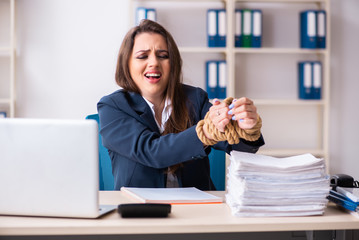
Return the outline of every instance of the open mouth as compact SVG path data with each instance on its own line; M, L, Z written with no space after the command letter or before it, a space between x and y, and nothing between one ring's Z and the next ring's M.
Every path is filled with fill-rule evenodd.
M153 82L157 82L161 77L161 73L157 72L155 73L147 73L144 75L149 81Z

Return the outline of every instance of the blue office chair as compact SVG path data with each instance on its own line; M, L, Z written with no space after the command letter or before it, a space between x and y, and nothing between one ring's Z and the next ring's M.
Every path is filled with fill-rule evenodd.
M99 135L99 184L100 190L114 190L114 178L112 172L111 160L109 156L108 151L102 144L102 138L100 134ZM86 119L96 120L98 124L99 124L99 117L98 114L87 115ZM99 125L99 129L100 129L100 125Z
M102 144L102 139L100 133L99 135L99 176L100 190L114 190L114 180L112 172L111 160L109 156L108 151ZM217 190L225 190L225 153L222 151L212 149L211 153L209 156L211 169L210 174L215 186ZM90 119L95 120L99 123L99 118L98 114L87 115L86 119Z

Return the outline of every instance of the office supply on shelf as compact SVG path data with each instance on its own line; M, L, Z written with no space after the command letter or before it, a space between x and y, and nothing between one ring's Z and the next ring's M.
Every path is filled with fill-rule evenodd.
M217 16L217 10L215 9L208 9L207 12L207 29L208 47L216 47L216 41L218 33L217 28L217 21L218 23Z
M241 9L235 9L235 23L234 21L235 27L235 47L242 47L243 43L242 38L242 20L243 10Z
M217 79L218 79L217 89L217 94L218 94L217 98L221 99L225 99L226 98L227 82L227 66L226 61L218 61L217 63L218 71L218 75Z
M339 187L351 189L352 188L359 188L359 181L355 180L354 179L352 176L345 174L335 174L330 177L330 186L334 188Z
M243 12L242 28L243 40L243 47L250 47L252 46L251 42L252 38L252 14L251 10L247 9L244 9Z
M300 47L302 48L306 48L313 49L317 48L317 23L316 10L307 10L300 13Z
M312 63L313 76L312 83L313 81L312 95L312 99L317 99L317 100L321 99L322 81L322 66L321 62L317 61L313 62Z
M328 199L336 204L341 207L347 210L352 214L357 217L359 217L359 187L359 183L353 177L346 174L337 174L331 176L330 181L330 185L332 188L328 197Z
M226 21L226 10L224 9L218 9L217 11L217 15L218 21L217 19L218 29L218 35L216 47L225 47L226 45L227 26Z
M296 216L319 215L323 214L329 192L329 178L326 174L324 160L316 158L310 154L306 154L284 158L278 158L256 154L246 153L236 151L232 151L230 159L231 161L228 169L226 202L230 207L233 215L254 217L263 216Z
M6 112L0 112L0 118L6 118L7 116Z
M314 99L318 100L321 99L322 83L322 66L321 62L317 61L304 61L298 63L298 94L300 99Z
M206 90L210 99L218 98L221 99L225 99L226 97L227 85L227 66L226 61L222 60L209 60L211 61L206 61Z
M359 204L359 188L353 188L339 187L338 185L335 189L337 192L343 195L347 198L356 203Z
M298 80L299 98L302 99L311 99L312 97L312 66L311 62L307 61L303 61L305 62L299 62L298 65Z
M317 48L321 48L322 49L326 48L326 11L322 10L318 10L316 11L317 23Z
M208 9L207 12L207 37L208 47L225 47L226 45L227 26L226 11L225 9Z
M116 208L116 206L99 206L98 198L99 180L98 141L98 130L96 121L81 120L33 119L6 118L8 119L0 119L0 151L2 155L0 159L0 187L1 191L0 206L0 214L11 215L43 216L84 218L95 218Z
M357 212L359 211L359 204L355 202L352 201L344 195L334 190L330 190L330 193L328 197L327 198L332 202L350 211Z
M206 90L208 94L208 97L211 99L217 98L217 74L218 76L217 69L217 61L207 61L206 64Z
M120 204L118 207L118 213L124 218L142 218L146 217L146 218L150 217L159 218L167 217L168 215L171 211L171 205L169 204L149 203L137 203L133 204L129 203L130 204Z
M257 48L261 47L262 43L262 11L258 9L253 9L252 12L252 33L251 46L255 48Z
M180 204L184 204L207 203L222 203L222 198L213 195L202 191L198 189L193 187L183 188L142 188L126 187L122 187L121 191L130 197L139 201L143 203L157 203Z
M137 25L142 21L140 20L146 19L153 20L151 21L156 21L157 19L156 9L152 8L138 7L136 10L136 25Z

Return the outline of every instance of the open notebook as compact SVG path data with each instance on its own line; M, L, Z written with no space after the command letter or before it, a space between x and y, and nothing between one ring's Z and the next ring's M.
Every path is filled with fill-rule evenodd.
M222 203L223 201L221 197L218 197L193 187L181 188L144 188L126 187L122 187L121 190L124 194L140 202L145 203L157 203L180 204L193 204L216 203Z
M86 218L95 218L116 208L114 206L99 206L98 192L99 188L98 131L96 122L91 120L19 119L0 119L0 187L1 191L0 206L0 215L19 215L42 216Z

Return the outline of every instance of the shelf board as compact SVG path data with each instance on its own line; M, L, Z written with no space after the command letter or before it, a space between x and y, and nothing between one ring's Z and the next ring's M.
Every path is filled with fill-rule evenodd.
M262 106L269 105L289 105L291 106L296 105L301 106L310 105L314 105L322 106L325 104L324 100L309 100L291 99L255 99L252 101L256 104L254 105L264 105Z
M0 56L10 56L10 48L6 47L0 47Z
M298 155L307 153L311 153L312 155L317 156L323 157L325 154L323 149L272 149L260 148L258 152L257 153L259 154L272 156L279 157L284 157Z
M261 3L266 2L272 3L271 2L290 3L326 3L330 0L233 0L236 2L257 2Z
M220 47L216 48L202 47L179 47L180 52L185 53L224 53L226 52L226 48L222 48Z
M0 98L0 104L10 104L11 103L11 99L9 98Z
M233 48L231 49L223 47L214 48L210 47L179 47L180 52L183 53L225 53L228 51L232 51L236 53L247 53L254 54L252 53L265 54L326 54L328 51L325 49L312 49L290 48Z
M234 48L234 52L237 53L249 53L253 54L254 53L258 53L258 54L262 53L267 54L265 53L273 54L277 53L278 54L326 54L328 50L324 49L311 49L291 48Z

